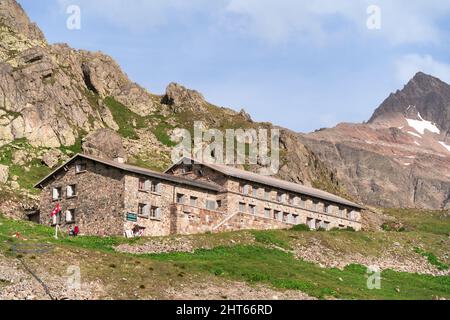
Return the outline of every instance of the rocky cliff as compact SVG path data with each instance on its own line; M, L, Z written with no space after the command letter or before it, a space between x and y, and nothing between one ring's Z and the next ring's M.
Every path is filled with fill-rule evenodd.
M338 177L344 184L348 191L366 203L379 206L398 207L414 207L435 209L450 208L450 86L436 78L419 72L404 88L390 95L375 112L368 124L341 124L334 128L323 130L307 135L302 135L302 141L307 145L329 166L336 169Z
M152 94L129 79L112 58L100 52L92 52L71 49L67 44L48 44L43 34L35 24L31 23L23 9L13 0L0 0L0 160L1 168L0 193L19 195L22 203L27 199L37 198L31 185L41 177L49 173L50 169L75 153L83 151L98 154L122 154L131 163L159 170L166 168L170 163L170 151L174 144L171 137L175 128L193 128L193 121L203 121L205 128L273 128L269 123L255 123L245 111L238 112L209 104L201 94L175 83L169 85L164 96ZM279 176L289 180L321 187L333 192L342 192L332 172L302 144L296 134L282 128L282 165ZM6 209L4 200L2 210L14 211L9 204ZM107 141L107 150L97 150ZM256 170L258 165L246 169Z

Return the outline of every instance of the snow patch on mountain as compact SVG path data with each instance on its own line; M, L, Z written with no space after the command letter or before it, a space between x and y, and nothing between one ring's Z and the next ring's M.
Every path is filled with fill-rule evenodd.
M438 129L435 124L429 121L423 119L419 112L418 116L420 120L406 119L408 123L409 126L413 128L422 135L425 134L425 130L427 130L433 133L441 134L440 133L439 127Z
M444 142L439 141L439 145L440 144L450 152L450 146L448 145Z
M414 132L410 131L408 131L408 134L412 135L419 138L422 138L422 136Z

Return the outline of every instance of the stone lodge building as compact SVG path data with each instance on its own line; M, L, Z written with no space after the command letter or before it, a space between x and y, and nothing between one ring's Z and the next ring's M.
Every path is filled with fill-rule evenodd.
M78 154L38 183L35 187L42 189L40 205L40 224L60 225L65 231L76 225L84 235L127 235L140 234L146 236L163 236L175 234L189 234L247 229L278 229L289 228L298 224L306 224L312 229L352 228L361 230L361 206L339 197L323 191L308 187L222 165L205 164L188 159L183 159L164 173L160 173L123 163L120 159L112 161L88 155ZM61 214L51 218L51 213L58 203L62 209Z

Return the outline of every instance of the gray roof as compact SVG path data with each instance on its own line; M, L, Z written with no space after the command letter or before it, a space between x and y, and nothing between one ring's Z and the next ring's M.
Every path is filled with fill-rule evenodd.
M35 185L35 188L39 188L48 181L52 179L54 174L58 172L78 158L82 158L94 161L112 167L129 172L145 176L154 178L159 180L172 182L177 184L190 186L215 192L223 191L222 188L214 184L193 180L171 175L164 173L160 173L147 169L139 167L121 163L114 161L108 160L94 156L90 155L81 154L77 154L65 163L56 169L50 174L44 178Z
M365 208L355 203L330 193L310 187L274 178L269 176L265 176L251 172L224 165L205 163L187 158L184 158L177 164L168 169L166 172L170 171L174 167L185 161L194 161L191 163L195 163L203 165L228 176L248 181L264 185L281 189L287 191L301 194L343 205L355 208L363 209Z

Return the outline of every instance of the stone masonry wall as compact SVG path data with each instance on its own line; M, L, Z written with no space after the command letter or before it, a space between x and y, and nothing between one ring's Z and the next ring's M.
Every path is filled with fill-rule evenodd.
M354 211L350 208L329 203L329 211L325 214L324 209L325 202L319 199L314 199L318 203L316 207L313 205L313 198L306 196L302 196L306 201L304 207L290 203L282 203L277 201L277 193L282 190L241 180L234 178L228 178L221 173L201 165L193 165L191 172L183 173L183 164L173 169L174 174L193 179L209 182L213 182L228 190L226 194L222 195L222 201L226 206L228 214L235 214L240 212L240 203L245 203L245 211L242 213L249 213L249 205L255 206L256 216L267 218L263 223L267 223L267 228L272 228L271 224L276 224L280 217L274 215L279 211L282 215L287 214L287 223L296 224L307 224L314 229L327 225L327 229L352 227L356 230L361 230L361 215L359 211ZM242 194L240 188L240 184L248 184L254 189L256 189L256 193L251 192L246 195ZM266 217L265 209L270 209L270 216ZM269 192L269 197L266 198L265 192L266 188ZM339 210L345 207L346 211L344 214ZM295 195L290 193L291 197ZM349 214L352 212L353 217ZM247 219L242 222L246 223Z
M149 178L148 179L152 181L161 183L160 193L145 192L139 189L139 175L127 175L125 178L125 194L124 207L126 213L130 213L137 214L139 203L161 208L161 215L160 219L156 219L139 215L137 222L125 221L125 230L131 230L137 225L145 228L144 236L166 236L175 233L199 233L206 232L205 227L195 221L203 221L203 215L191 215L194 210L198 212L205 211L207 200L216 201L218 196L214 193L187 186L176 186L175 184L165 181L160 181ZM185 205L177 207L181 210L175 214L171 209L176 202L177 194L184 194ZM186 226L184 222L185 217L191 216L191 226ZM190 206L191 197L197 197L196 206ZM190 212L186 212L187 208L191 208ZM220 207L218 210L224 209Z
M123 235L123 196L124 175L119 170L101 164L96 162L83 160L87 165L87 170L82 173L76 173L75 164L68 166L67 171L63 171L53 180L43 188L41 197L40 208L41 215L40 220L40 224L51 225L53 220L49 216L58 202L63 210L60 216L61 225L62 229L66 231L75 225L80 227L80 234L101 236L108 235ZM65 211L69 209L75 209L75 221L72 223L66 223L65 218ZM54 187L61 187L63 192L60 200L54 202L52 191ZM68 199L66 187L70 185L76 185L77 195Z
M215 227L221 223L227 216L224 212L202 209L204 208L193 207L186 205L174 205L172 209L172 217L173 221L176 225L177 230L176 231L177 234L193 234L200 233L213 232Z
M262 216L258 216L252 215L245 213L239 213L232 216L230 220L225 223L215 230L215 232L237 231L240 230L264 230L287 229L292 228L294 224L290 224L279 221L273 219L269 219Z

